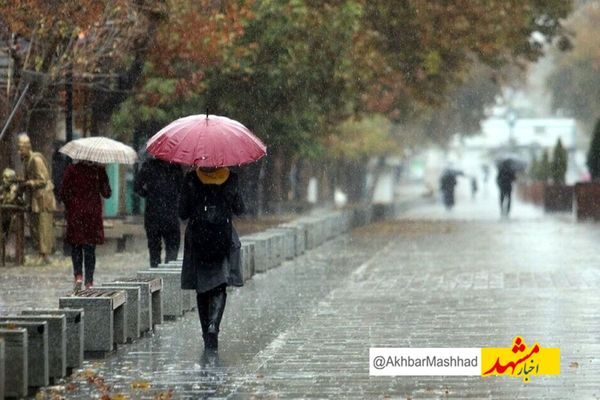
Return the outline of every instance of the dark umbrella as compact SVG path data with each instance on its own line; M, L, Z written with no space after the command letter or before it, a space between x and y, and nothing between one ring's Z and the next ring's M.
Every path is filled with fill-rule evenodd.
M458 176L463 176L464 174L465 173L461 170L453 168L447 168L443 170L442 175L443 176L447 175Z
M527 164L524 160L515 156L507 156L497 160L497 166L499 170L508 170L512 172L521 172L526 170Z

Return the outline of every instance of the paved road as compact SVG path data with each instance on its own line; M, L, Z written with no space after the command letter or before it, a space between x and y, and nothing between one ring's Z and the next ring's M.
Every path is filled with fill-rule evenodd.
M551 398L595 399L600 397L600 267L600 253L596 250L600 235L600 224L576 224L568 217L545 216L538 210L516 203L512 219L499 220L492 192L487 199L459 199L456 209L447 214L438 204L428 204L406 211L398 220L365 227L329 242L315 250L270 272L256 276L245 288L231 290L222 328L220 359L203 358L198 318L192 313L160 327L156 334L121 349L109 359L86 362L87 373L102 377L111 388L110 394L124 393L128 398L154 398L172 389L173 398L281 399L286 398L427 399ZM529 385L508 377L369 377L368 347L508 347L516 334L549 347L561 347L561 376L534 377ZM32 279L3 273L0 307L9 308L5 293L7 282L18 282L27 293L44 292L46 301L52 297L47 288L29 289L33 281L40 286L48 277ZM98 387L77 376L67 390L60 389L65 398L100 398ZM101 279L124 273L107 267L99 270ZM135 270L133 266L123 265L119 268ZM136 381L142 389L131 388Z

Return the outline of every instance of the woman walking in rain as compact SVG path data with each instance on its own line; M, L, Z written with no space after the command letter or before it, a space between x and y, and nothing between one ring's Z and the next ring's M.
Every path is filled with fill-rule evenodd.
M107 198L111 196L111 190L104 166L88 161L76 161L66 168L60 190L60 195L65 205L67 226L65 239L71 246L71 254L74 276L74 291L81 290L84 276L83 269L85 264L85 289L93 286L95 263L95 253L96 245L104 243L102 197Z
M238 186L238 176L225 167L219 168L204 168L200 167L186 174L182 188L179 207L179 217L184 220L189 219L185 234L182 273L182 289L194 289L197 293L197 303L205 349L217 351L218 347L218 334L226 302L226 289L229 279L228 258L232 250L233 240L232 216L244 213L244 205Z

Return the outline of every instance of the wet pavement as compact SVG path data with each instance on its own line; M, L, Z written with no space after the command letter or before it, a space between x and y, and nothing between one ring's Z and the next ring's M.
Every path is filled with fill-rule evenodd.
M552 398L594 399L600 397L600 252L596 251L600 236L600 224L574 223L569 215L550 216L530 206L515 203L511 219L500 220L492 187L475 200L459 195L456 208L448 213L437 203L425 202L402 213L398 219L357 229L269 272L255 276L245 287L230 290L220 337L219 358L203 356L199 322L193 312L158 327L156 334L125 346L104 360L87 360L84 371L78 371L57 393L69 399L101 398L103 389L110 398L148 399L159 398L193 399L206 398L256 399L309 398L403 399ZM529 384L510 377L369 377L368 347L509 347L516 334L547 347L561 347L561 376L534 376ZM0 312L29 306L57 306L57 297L69 290L69 266L14 268L0 271ZM146 260L145 254L100 259L96 281L108 281L115 276L132 275Z

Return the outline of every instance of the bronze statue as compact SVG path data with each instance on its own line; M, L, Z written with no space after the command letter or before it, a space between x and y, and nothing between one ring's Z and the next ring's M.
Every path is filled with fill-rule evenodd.
M22 206L24 203L20 190L18 181L14 170L7 168L2 172L2 181L0 187L0 205L13 205ZM1 224L3 237L6 239L9 233L13 217L11 213L3 213Z
M20 134L18 137L18 151L24 166L24 174L25 180L24 184L26 197L26 204L29 208L30 214L30 221L31 235L39 254L40 258L38 263L48 263L50 254L52 254L55 242L53 226L53 213L56 207L55 198L53 192L54 187L51 179L47 161L44 156L40 153L32 151L31 143L27 134Z

